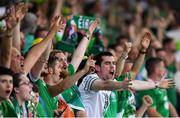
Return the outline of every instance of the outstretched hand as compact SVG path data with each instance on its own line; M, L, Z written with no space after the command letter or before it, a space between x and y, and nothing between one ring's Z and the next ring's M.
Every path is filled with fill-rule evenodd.
M165 89L175 87L175 82L171 79L162 79L159 83L159 88Z
M125 79L121 82L121 87L122 89L126 89L126 90L130 89L131 84L132 86L131 80L130 80L127 78Z

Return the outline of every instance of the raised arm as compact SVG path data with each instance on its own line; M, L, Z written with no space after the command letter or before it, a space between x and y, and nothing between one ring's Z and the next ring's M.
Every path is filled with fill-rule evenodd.
M116 67L116 72L115 76L118 77L120 76L122 72L124 67L125 62L126 58L127 60L128 54L129 53L131 49L132 43L128 42L125 42L124 50L122 54L121 53L121 57L117 60Z
M170 117L179 117L179 116L174 106L169 102L169 107L170 113Z
M13 47L14 47L20 52L21 51L20 46L21 41L20 34L20 27L21 21L24 17L26 13L28 10L27 6L23 3L20 3L15 6L15 11L16 9L15 15L17 19L17 24L15 28L14 27L13 38Z
M39 78L44 67L49 57L49 56L51 49L52 43L50 43L45 51L38 60L31 70L31 75L32 73L33 78L38 79L39 79Z
M24 69L25 73L28 73L32 68L42 54L46 49L51 42L56 32L60 30L61 31L63 31L65 28L65 20L62 18L58 16L58 18L57 16L53 22L52 20L52 24L49 32L45 39L41 42L33 47L29 52L25 60L24 65Z
M98 21L96 20L94 21L93 21L89 27L89 30L88 31L79 44L74 53L72 59L70 63L74 66L74 68L75 72L76 72L78 68L80 63L81 63L82 60L84 55L87 48L92 35L94 31L98 24Z
M145 55L148 47L149 47L151 39L152 39L151 36L152 35L148 32L146 32L143 37L141 41L141 49L139 54L136 60L135 61L134 65L133 63L132 71L136 73L135 75L134 73L132 79L135 79L136 75L139 71L141 67L144 62Z
M149 96L147 95L143 97L143 103L141 107L136 111L136 117L142 117L147 110L149 106L150 107L153 103L153 102L152 98Z
M83 67L85 68L81 70L74 75L73 76L69 76L64 79L57 84L58 85L50 86L48 88L49 92L52 96L56 96L60 93L64 91L73 85L78 80L84 75L88 72L90 67L95 67L95 61L90 58L87 60L85 67Z
M0 43L1 41L0 46L0 55L1 57L0 62L0 66L1 66L5 67L10 68L11 60L11 55L12 49L11 51L12 45L12 38L13 38L12 36L14 27L17 25L17 20L15 16L15 9L13 5L9 10L9 14L7 14L7 17L5 19L7 29L5 31L1 32Z
M52 18L56 16L61 16L61 12L62 6L64 0L56 0L56 4L54 12Z

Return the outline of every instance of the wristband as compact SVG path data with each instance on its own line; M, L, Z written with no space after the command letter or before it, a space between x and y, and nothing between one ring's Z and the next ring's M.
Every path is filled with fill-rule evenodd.
M87 33L83 36L85 37L89 40L90 39L90 35L91 34Z
M159 82L155 82L155 88L159 88Z
M123 52L120 58L123 59L127 59L128 57L128 53L127 52Z
M146 54L146 50L140 50L140 54Z

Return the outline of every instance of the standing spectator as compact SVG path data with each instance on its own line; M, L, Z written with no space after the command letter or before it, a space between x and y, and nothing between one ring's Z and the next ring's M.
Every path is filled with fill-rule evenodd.
M178 117L178 115L173 105L169 102L166 90L164 89L157 88L153 89L140 92L140 96L142 97L146 95L148 95L153 99L153 103L147 111L147 115L150 117ZM148 75L148 79L147 77L146 81L151 81L155 83L158 81L162 80L166 71L164 63L162 59L158 58L149 58L146 63L146 67Z

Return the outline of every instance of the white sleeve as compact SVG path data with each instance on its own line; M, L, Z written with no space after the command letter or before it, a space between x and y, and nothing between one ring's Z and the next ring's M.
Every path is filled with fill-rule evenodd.
M86 76L83 81L85 82L83 82L84 86L84 90L89 91L91 90L92 83L99 78L95 76Z
M35 78L31 72L30 73L29 71L28 76L30 80L30 81L35 82L39 79Z

